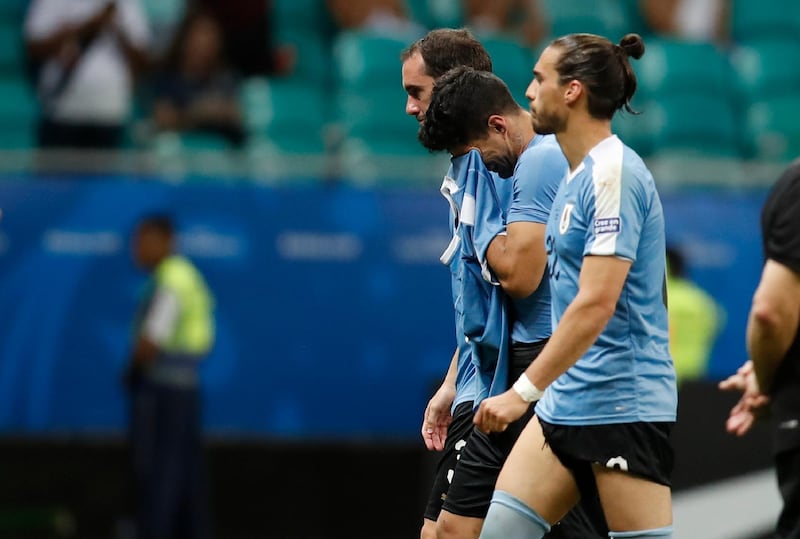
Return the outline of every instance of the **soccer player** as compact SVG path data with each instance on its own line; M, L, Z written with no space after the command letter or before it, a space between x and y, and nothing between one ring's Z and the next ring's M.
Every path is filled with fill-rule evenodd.
M763 248L766 260L758 287L753 298L746 333L746 343L750 360L734 375L719 384L722 389L743 391L742 398L731 411L726 427L729 432L744 435L769 404L773 422L773 450L778 482L784 505L776 527L776 537L781 539L800 536L800 434L798 424L800 417L800 277L800 160L796 160L786 170L772 189L762 211L761 220Z
M537 400L536 418L528 422L501 471L481 535L483 539L541 538L581 499L598 493L611 537L639 538L672 537L670 477L673 461L669 435L676 416L677 398L674 369L669 353L667 313L663 291L666 265L663 211L652 177L640 158L611 133L610 122L617 109L629 109L637 82L628 57L640 58L645 46L639 35L627 34L618 45L592 34L571 34L551 42L534 66L534 79L528 89L534 130L541 134L554 133L569 165L569 174L561 183L547 223L546 236L554 331L543 350L507 392L482 402L474 420L481 430L501 433Z
M433 151L446 150L451 153L454 170L466 159L473 179L469 176L459 184L459 192L469 192L470 181L491 186L494 180L483 170L480 161L512 185L513 197L505 220L497 219L502 210L486 210L492 198L474 197L476 230L482 232L464 240L463 258L471 257L475 266L482 267L484 278L493 281L495 277L512 298L510 306L513 314L511 361L503 379L493 381L504 391L534 360L551 334L549 285L543 275L546 263L544 228L560 181L567 171L567 163L554 137L537 135L531 124L530 114L519 106L502 80L492 74L459 66L437 79L425 120L420 129L419 137L424 146ZM489 504L497 476L517 437L534 412L532 405L524 415L503 432L489 435L479 431L473 432L463 452L439 521L439 537L477 537ZM589 538L605 536L606 530L601 512L595 503L594 517L589 519L583 507L562 524L554 536Z
M475 395L475 368L472 362L471 351L466 341L460 315L461 308L459 276L461 260L456 231L456 213L450 211L450 228L454 238L441 260L450 266L453 300L456 317L456 348L443 382L428 403L424 413L421 431L427 449L442 452L437 464L434 481L424 515L420 539L436 539L436 524L461 452L473 428L473 406ZM436 29L412 44L402 55L402 83L407 95L406 112L422 124L430 101L434 80L453 67L467 65L479 70L492 71L490 56L483 46L469 31L462 29Z

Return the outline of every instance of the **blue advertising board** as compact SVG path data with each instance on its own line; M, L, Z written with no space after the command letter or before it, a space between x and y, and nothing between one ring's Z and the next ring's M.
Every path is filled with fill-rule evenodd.
M447 206L435 189L363 188L341 185L264 186L252 183L169 183L119 178L96 178L89 180L7 180L0 183L0 434L119 433L126 424L126 399L119 379L129 350L131 321L145 276L131 263L130 234L138 218L149 212L170 212L179 228L179 246L205 274L216 298L217 343L202 369L207 431L230 436L399 439L416 437L426 399L444 374L454 346L448 271L437 259L447 243ZM687 251L693 278L718 298L728 313L727 325L715 349L710 376L721 378L744 361L744 329L748 305L761 268L758 219L763 193L678 193L663 197L669 238Z

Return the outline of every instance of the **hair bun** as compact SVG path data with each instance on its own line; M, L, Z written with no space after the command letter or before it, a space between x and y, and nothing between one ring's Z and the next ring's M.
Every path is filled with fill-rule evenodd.
M641 36L635 33L631 33L624 36L620 41L619 45L623 50L627 56L637 59L641 58L644 54L645 48L644 42Z

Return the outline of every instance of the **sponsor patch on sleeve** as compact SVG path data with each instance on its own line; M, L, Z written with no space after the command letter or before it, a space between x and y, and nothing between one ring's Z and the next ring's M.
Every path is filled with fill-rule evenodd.
M594 220L594 234L597 235L611 233L616 233L620 232L621 226L621 221L620 217L609 217L607 218L599 218Z

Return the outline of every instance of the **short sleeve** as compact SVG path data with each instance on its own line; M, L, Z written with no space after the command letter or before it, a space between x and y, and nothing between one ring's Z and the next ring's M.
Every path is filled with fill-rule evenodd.
M612 170L602 170L593 177L593 181L587 183L584 195L590 209L587 213L587 233L584 255L616 256L631 262L635 261L646 212L646 201L642 194L642 184L639 178L632 174L625 175Z
M800 161L792 165L781 177L775 185L770 193L762 211L762 232L764 252L766 257L788 267L796 273L800 273Z
M507 222L530 222L546 224L560 182L567 172L567 162L558 146L540 144L523 153L514 174L512 202L508 212Z

